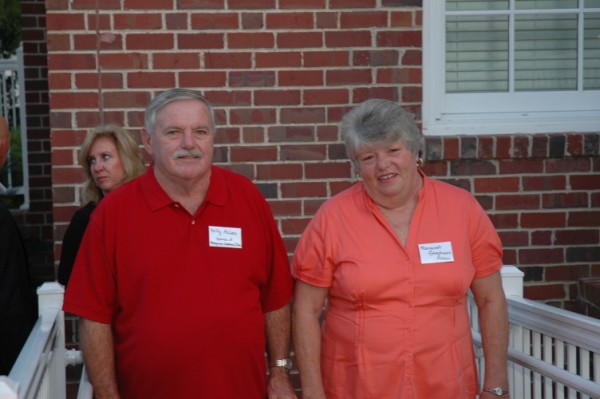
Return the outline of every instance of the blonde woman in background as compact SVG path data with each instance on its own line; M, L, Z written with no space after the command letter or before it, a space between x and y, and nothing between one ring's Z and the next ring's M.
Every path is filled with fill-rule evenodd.
M87 204L75 213L64 235L60 262L58 270L58 281L66 286L70 276L80 243L88 223L91 214L100 200L106 195L123 184L143 173L145 168L140 153L138 144L131 134L120 127L111 125L97 127L88 133L82 145L79 155L79 163L84 168L85 180L82 196L83 202Z

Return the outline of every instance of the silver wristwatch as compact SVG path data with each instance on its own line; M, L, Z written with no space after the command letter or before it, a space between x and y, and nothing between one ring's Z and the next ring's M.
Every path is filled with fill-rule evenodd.
M284 359L278 359L271 362L270 365L271 368L276 367L280 367L285 369L289 371L290 370L292 369L292 362L290 358L286 358Z
M503 396L510 393L509 392L509 391L501 387L495 387L493 388L485 389L482 391L494 394L496 396Z

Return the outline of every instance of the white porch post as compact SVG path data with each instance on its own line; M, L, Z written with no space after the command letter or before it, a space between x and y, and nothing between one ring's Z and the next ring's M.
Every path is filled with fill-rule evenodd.
M14 399L28 397L33 397L31 392L37 392L38 397L57 399L66 397L65 353L64 320L62 308L64 289L61 285L55 282L46 282L37 289L39 317L8 376L0 377L0 399Z
M18 398L17 394L18 384L5 376L0 376L0 399L16 399Z
M516 267L512 265L504 265L501 270L503 288L507 297L514 296L523 298L523 287L524 273ZM525 383L525 369L521 366L510 361L508 365L509 389L513 398L523 398L525 393L523 387ZM523 331L521 327L517 325L509 325L509 350L516 348L523 351L524 345L524 340Z
M46 282L37 289L38 297L39 314L42 320L42 330L51 329L55 322L58 327L58 330L53 349L53 354L51 358L51 364L48 365L49 371L47 380L50 397L55 398L66 398L66 372L65 368L66 364L64 315L62 308L64 296L64 287L56 282Z
M523 297L523 287L524 273L516 267L512 265L504 265L501 270L502 282L506 297L507 296L514 296Z

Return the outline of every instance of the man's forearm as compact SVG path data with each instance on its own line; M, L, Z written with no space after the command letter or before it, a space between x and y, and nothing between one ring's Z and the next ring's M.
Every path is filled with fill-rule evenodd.
M266 322L266 331L268 346L269 357L271 361L278 359L288 358L289 354L291 335L291 313L290 306L288 305L274 311L269 312L265 314Z
M269 361L272 362L276 360L288 358L290 353L291 329L291 310L289 304L281 308L265 314L266 322L266 331ZM295 399L296 397L294 393L288 377L287 370L279 368L271 368L268 389L268 397L271 399Z
M82 350L85 366L91 382L94 388L94 395L96 399L118 399L119 396L116 378L113 335L111 325L92 321L83 318L80 322L80 345Z

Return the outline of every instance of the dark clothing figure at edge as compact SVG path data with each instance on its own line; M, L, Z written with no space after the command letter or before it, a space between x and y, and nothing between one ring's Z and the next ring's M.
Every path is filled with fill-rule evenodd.
M23 240L11 212L0 202L0 375L7 375L10 371L28 337L37 317L37 310L35 293L30 280L28 259ZM0 115L0 170L6 161L10 140L9 128L4 118ZM0 183L0 196L5 192L5 188Z

